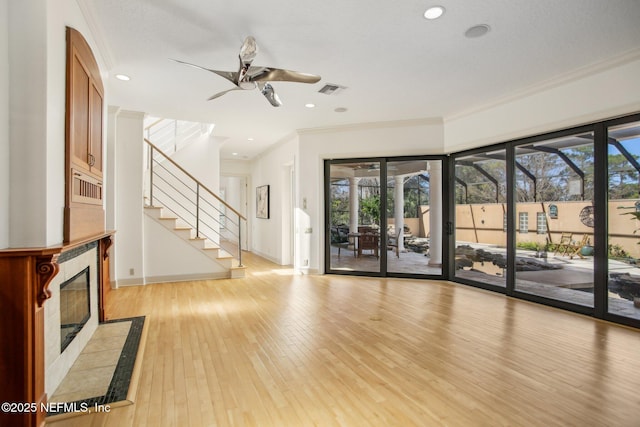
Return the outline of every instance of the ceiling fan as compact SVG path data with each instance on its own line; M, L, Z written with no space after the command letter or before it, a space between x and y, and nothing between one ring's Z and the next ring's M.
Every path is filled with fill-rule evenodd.
M229 92L237 90L249 90L258 88L261 92L274 107L280 107L282 103L275 91L270 82L277 81L284 81L302 83L316 83L322 78L317 75L270 67L258 66L252 65L253 60L256 56L258 52L258 46L254 37L247 35L240 49L239 56L239 68L237 72L215 70L178 60L171 59L176 62L203 70L211 72L220 76L233 83L235 87L215 94L208 98L208 100L213 100Z

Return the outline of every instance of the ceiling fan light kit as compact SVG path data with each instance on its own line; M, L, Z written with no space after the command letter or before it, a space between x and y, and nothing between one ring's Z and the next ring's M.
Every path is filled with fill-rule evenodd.
M237 90L251 90L257 87L273 107L280 107L282 103L270 82L277 81L281 81L312 84L320 81L321 77L317 75L276 68L252 65L253 60L257 56L259 49L255 38L247 35L239 51L239 69L235 72L214 70L186 62L174 59L171 60L179 63L213 73L233 83L235 87L215 94L207 99L212 100L222 96L229 92Z

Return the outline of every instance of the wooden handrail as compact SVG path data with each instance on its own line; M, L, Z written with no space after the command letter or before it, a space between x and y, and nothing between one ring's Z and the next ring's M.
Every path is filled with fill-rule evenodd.
M226 207L236 214L241 219L246 221L246 217L245 217L217 195L198 180L156 146L151 142L148 139L144 138L144 141L162 155L166 159L186 175L209 193Z

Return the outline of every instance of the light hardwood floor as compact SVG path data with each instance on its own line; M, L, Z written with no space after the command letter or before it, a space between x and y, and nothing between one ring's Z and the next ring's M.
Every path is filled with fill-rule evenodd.
M150 323L136 403L107 413L86 415L49 424L53 426L335 426L640 426L640 331L488 292L445 282L336 276L299 276L254 256L246 256L249 271L245 279L172 283L113 290L110 310L118 317L147 315Z

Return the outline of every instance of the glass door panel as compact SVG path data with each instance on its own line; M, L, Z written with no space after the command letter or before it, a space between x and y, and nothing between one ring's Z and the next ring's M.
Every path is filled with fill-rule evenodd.
M640 257L640 231L637 231L640 226L640 121L608 129L608 247L608 269L609 273L608 288L608 311L613 314L640 320L640 269L637 262Z
M435 275L442 274L442 176L442 160L405 160L387 162L387 216L386 225L387 247L387 272L392 273Z
M377 161L363 161L359 162L331 162L329 169L329 192L328 196L329 210L329 238L330 242L329 261L329 270L352 272L366 272L379 273L381 252L380 231L381 210L380 205L381 190L380 183L380 171L381 163Z
M516 172L515 204L516 210L516 290L552 299L589 307L594 305L593 254L594 219L593 192L594 150L593 134L591 132L566 136L541 142L519 146L515 148Z
M507 254L506 247L506 150L498 150L456 158L455 166L455 277L505 288L506 284Z

